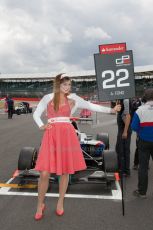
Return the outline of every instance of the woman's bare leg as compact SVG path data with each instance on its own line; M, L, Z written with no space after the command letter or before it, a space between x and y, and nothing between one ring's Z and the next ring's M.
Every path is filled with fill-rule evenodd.
M69 174L65 174L60 177L59 188L59 198L57 204L57 210L64 210L63 206L64 204L64 200L65 194L67 190L69 179Z
M40 213L41 215L42 211L42 206L44 202L46 191L47 193L49 181L49 177L50 173L46 171L42 171L40 174L40 177L38 183L38 198L37 209L37 213Z

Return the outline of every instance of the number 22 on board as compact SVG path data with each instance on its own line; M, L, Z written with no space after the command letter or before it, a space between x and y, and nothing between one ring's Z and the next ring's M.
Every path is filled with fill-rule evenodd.
M103 71L102 74L102 78L104 78L107 76L105 75L109 75L111 76L107 79L103 81L102 86L103 84L103 89L113 88L118 87L126 87L130 86L130 83L126 82L125 84L125 79L126 81L129 77L129 73L127 69L120 69L116 71L116 77L119 77L117 80L116 85L114 84L110 84L111 82L115 80L115 75L114 71L110 70ZM121 73L125 75L124 76L120 77L120 75Z

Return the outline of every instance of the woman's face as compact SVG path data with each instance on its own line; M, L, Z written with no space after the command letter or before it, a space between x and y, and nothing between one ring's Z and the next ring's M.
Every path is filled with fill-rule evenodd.
M64 81L64 82L60 84L60 92L66 94L70 92L71 88L71 81Z

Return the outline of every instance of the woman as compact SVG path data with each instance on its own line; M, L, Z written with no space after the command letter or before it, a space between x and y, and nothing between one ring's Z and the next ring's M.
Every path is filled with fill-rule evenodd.
M64 214L64 197L68 186L69 174L73 174L77 171L86 169L86 165L83 157L78 138L72 124L70 122L70 116L75 112L77 108L88 109L93 111L109 113L114 113L120 110L120 105L116 106L112 109L97 105L84 100L80 97L75 94L70 94L71 86L71 81L69 77L65 74L60 74L56 76L54 83L54 93L49 94L44 96L39 103L33 115L35 121L41 130L45 130L36 164L35 169L40 171L40 178L38 184L38 199L37 210L35 215L35 219L38 220L42 219L45 206L44 201L45 195L48 189L49 177L51 173L56 173L56 175L60 175L59 190L59 198L57 203L56 214L60 216ZM46 110L47 112L47 116L48 120L47 124L43 124L41 117L42 113Z

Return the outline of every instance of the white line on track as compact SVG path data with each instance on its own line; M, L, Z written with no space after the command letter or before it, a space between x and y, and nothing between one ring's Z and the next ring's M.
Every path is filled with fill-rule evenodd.
M122 199L121 195L121 191L120 186L118 181L115 181L115 183L117 190L112 190L112 195L108 196L102 195L93 195L77 194L66 194L66 197L69 198L78 198L82 199L80 198L93 199L97 199L114 200L120 200ZM38 193L22 192L18 192L8 191L12 188L10 187L8 187L4 188L6 187L0 189L0 195L6 195L29 196L38 196ZM59 194L57 193L46 193L46 197L59 197ZM8 184L15 178L11 178L8 182L7 180L7 184Z
M8 187L2 187L0 190L0 194L2 193L6 193L12 188ZM13 178L9 179L6 183L6 184L10 184L13 180L15 178Z

